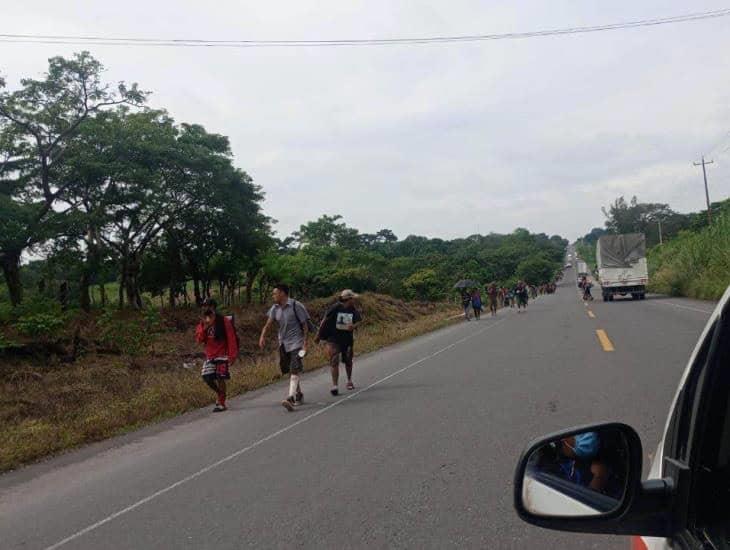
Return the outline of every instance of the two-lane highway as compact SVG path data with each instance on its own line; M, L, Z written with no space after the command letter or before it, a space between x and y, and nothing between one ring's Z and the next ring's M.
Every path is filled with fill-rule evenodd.
M512 510L512 474L521 449L532 438L567 426L601 420L625 421L639 430L648 456L659 440L670 401L685 364L712 308L707 303L657 297L643 301L582 304L573 286L567 283L554 295L539 297L523 315L511 309L477 322L465 322L356 360L356 391L334 398L328 394L328 374L323 370L304 376L305 407L289 414L279 405L284 386L280 384L232 400L230 412L213 416L208 409L0 477L0 548L136 549L149 548L201 549L266 548L627 548L627 539L556 533L522 524ZM614 349L608 352L597 331L602 331Z

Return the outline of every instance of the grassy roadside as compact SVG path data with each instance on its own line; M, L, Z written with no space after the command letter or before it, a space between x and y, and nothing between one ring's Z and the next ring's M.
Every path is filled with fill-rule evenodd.
M716 300L720 298L730 283L730 215L725 214L717 217L710 226L697 231L685 231L662 245L653 247L648 254L650 277L649 289L653 292L701 299Z
M175 310L161 313L164 327L145 348L144 354L131 357L122 352L111 352L96 344L93 336L95 320L84 319L81 334L83 353L73 362L64 362L55 355L0 356L0 473L61 451L110 437L200 407L213 404L213 395L198 377L203 355L193 336L197 312L190 310ZM457 321L449 318L459 312L453 304L407 303L387 296L367 294L360 301L365 321L356 338L356 353L361 354L437 329ZM280 378L273 338L267 351L259 352L256 345L265 307L235 310L243 355L233 368L228 393L232 396L270 384ZM307 371L319 368L326 363L322 347L313 345L307 360ZM319 319L328 302L323 299L307 303L308 309Z

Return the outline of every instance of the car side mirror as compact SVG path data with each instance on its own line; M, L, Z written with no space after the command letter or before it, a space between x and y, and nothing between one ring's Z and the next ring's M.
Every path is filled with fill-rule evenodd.
M603 423L570 429L540 438L527 446L517 466L514 483L514 505L519 516L528 523L552 529L579 532L666 536L668 528L670 485L662 479L641 484L642 448L639 436L630 426L619 423Z

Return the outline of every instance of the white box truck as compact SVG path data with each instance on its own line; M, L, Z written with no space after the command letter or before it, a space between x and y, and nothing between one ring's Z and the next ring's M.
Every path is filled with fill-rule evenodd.
M648 282L648 270L646 256L646 248L645 235L641 233L630 233L632 234L605 235L599 238L596 248L596 260L598 271L598 280L601 287L603 300L612 301L617 293L622 296L631 295L632 299L644 299Z

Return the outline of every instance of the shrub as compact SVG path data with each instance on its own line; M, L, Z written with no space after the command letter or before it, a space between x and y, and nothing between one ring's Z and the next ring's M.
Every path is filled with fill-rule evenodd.
M404 289L409 297L421 300L437 300L443 297L444 293L444 283L433 269L423 269L414 273L405 280L403 284Z
M136 357L143 354L152 343L155 332L159 332L162 323L158 312L152 313L152 308L143 311L142 315L135 314L129 318L130 312L119 312L109 308L100 316L97 322L101 342L113 349L127 356Z
M0 303L0 325L9 324L13 316L13 310L12 306L8 303Z
M47 340L56 336L65 323L65 316L46 313L36 313L21 317L15 324L18 331L22 334L34 338Z
M18 347L17 343L8 339L4 334L0 333L0 352L4 351L4 350L16 347Z

